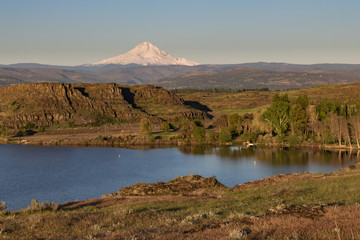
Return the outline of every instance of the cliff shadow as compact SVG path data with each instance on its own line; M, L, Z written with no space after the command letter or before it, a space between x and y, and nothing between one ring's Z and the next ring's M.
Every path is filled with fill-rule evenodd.
M85 97L89 97L89 94L85 92L85 87L75 87L73 88L77 90Z
M13 136L16 137L22 137L31 136L37 133L37 131L31 130L28 130L24 131L20 131L15 135Z
M209 108L208 107L208 106L202 104L196 101L185 101L185 105L187 105L192 107L198 110L205 112L211 112L213 111Z
M207 106L197 101L185 101L184 104L193 108L197 110L199 110L206 113L207 116L211 119L214 117L210 114L209 113L213 111Z
M134 104L134 100L135 94L132 92L131 92L129 88L121 88L122 94L124 98L124 100L130 104L134 107L136 107L135 102Z

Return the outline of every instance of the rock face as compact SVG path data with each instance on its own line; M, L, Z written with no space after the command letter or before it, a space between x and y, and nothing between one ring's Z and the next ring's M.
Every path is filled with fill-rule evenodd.
M55 123L63 123L79 125L96 124L100 124L112 122L138 122L143 118L149 118L154 123L159 123L163 121L173 121L185 116L191 116L195 118L206 118L205 113L196 110L185 105L183 100L173 93L162 88L149 85L129 86L121 86L113 83L107 84L74 84L52 83L41 83L39 84L23 84L5 87L0 88L0 125L4 125L8 128L16 129L31 123L37 126L49 126Z
M135 196L154 195L161 195L172 194L176 195L181 194L195 194L200 192L203 193L207 193L207 190L212 191L219 189L227 188L219 182L214 178L205 178L199 175L189 175L184 177L178 177L166 183L162 182L152 183L154 184L146 183L138 183L134 185L120 189L117 193L117 195L131 195Z

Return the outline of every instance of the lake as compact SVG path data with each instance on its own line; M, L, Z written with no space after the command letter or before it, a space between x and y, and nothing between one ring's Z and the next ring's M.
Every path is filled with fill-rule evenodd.
M295 150L284 150L267 148L249 149L242 149L238 147L187 147L141 150L114 148L38 146L20 145L0 145L0 201L5 201L8 211L25 207L34 199L42 202L51 201L56 203L94 198L100 198L102 194L108 194L116 191L122 187L134 184L139 181L145 182L168 181L178 176L184 176L190 174L197 174L207 177L215 176L222 183L230 187L246 182L260 179L278 174L285 174L299 172L331 172L355 163L359 156L356 152L338 152L307 149Z

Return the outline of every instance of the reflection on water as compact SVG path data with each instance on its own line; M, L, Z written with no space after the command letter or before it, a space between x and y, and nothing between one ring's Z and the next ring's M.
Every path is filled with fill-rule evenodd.
M207 177L215 176L220 182L230 187L246 182L260 179L278 174L283 174L305 172L333 172L354 163L359 157L357 152L315 150L311 149L305 149L285 150L268 148L246 149L235 146L223 147L195 146L183 146L179 148L165 148L148 150L111 148L59 147L53 147L18 145L0 145L0 201L6 201L8 209L16 209L27 206L34 199L41 201L63 202L93 198L99 198L103 194L115 192L122 187L134 184L139 181L146 182L168 181L178 176L184 176L190 174L197 174Z
M292 165L303 166L313 163L336 166L346 166L353 162L360 159L360 151L329 150L304 148L300 149L292 149L284 148L286 149L264 147L260 148L246 148L239 146L223 146L219 147L205 146L182 146L178 149L185 154L204 155L210 155L214 154L224 159L238 161L244 158L255 158L256 160L275 167L283 165L284 166Z

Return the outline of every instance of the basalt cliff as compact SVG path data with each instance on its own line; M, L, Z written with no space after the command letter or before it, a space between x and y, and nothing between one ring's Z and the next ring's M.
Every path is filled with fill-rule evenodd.
M173 93L162 88L149 85L123 86L112 83L100 84L75 84L53 83L40 83L38 84L22 84L5 87L0 87L0 125L13 129L17 129L28 124L36 125L38 127L46 127L54 124L87 125L100 125L105 123L118 122L138 122L143 118L148 118L154 123L160 123L163 121L175 121L181 118L195 118L202 119L206 118L206 114L191 107L186 105L182 99Z

